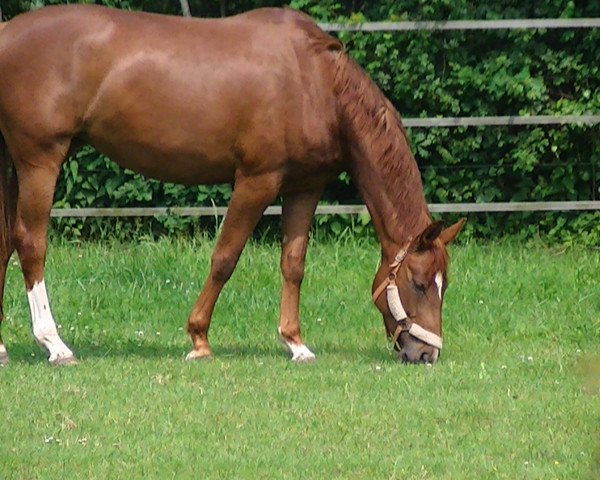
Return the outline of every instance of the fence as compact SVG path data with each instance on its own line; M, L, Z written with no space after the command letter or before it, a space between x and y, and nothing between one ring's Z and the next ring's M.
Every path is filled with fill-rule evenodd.
M329 32L347 31L356 32L386 32L431 30L481 30L560 29L600 28L600 18L579 18L577 19L542 19L423 21L377 22L343 24L335 23L323 23L319 26ZM600 124L600 115L586 114L584 115L530 116L458 117L404 118L403 123L408 128L439 128L530 125L562 125L569 124L592 125ZM600 201L562 201L558 202L510 202L474 203L429 204L430 211L439 213L458 212L500 212L600 210ZM211 217L225 215L227 207L156 207L154 208L101 208L53 209L51 215L57 217L149 217L165 215L192 216L196 217L207 216ZM322 205L317 208L316 215L333 214L367 214L365 205ZM281 215L281 206L271 206L265 211L265 215Z

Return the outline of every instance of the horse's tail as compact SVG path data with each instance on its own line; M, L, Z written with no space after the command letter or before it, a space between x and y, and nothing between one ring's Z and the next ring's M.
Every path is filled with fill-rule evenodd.
M12 210L11 206L14 199L12 198L13 186L15 183L14 173L5 143L0 133L0 261L4 260L12 252L11 243L11 238Z
M12 210L11 206L14 199L11 198L12 194L13 186L16 182L16 178L13 178L15 174L10 159L5 141L0 130L0 261L3 261L12 251L10 226L12 222ZM4 29L8 24L8 22L3 22L0 15L0 37ZM3 300L0 297L0 306Z

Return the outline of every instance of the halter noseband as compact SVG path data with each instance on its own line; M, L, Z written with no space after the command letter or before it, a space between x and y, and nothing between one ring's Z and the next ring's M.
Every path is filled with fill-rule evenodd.
M413 336L427 344L439 349L442 349L442 338L413 322L403 307L397 286L395 282L398 272L408 252L410 242L399 251L390 267L390 271L387 277L375 290L372 297L374 304L385 289L386 293L388 306L393 317L397 323L392 339L393 345L397 345L401 332L406 331Z

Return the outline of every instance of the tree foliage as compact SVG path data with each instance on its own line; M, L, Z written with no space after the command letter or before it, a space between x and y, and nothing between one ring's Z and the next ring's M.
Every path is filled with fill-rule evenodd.
M600 112L600 29L538 29L530 30L385 32L381 33L356 32L339 34L350 54L363 66L404 117L579 114ZM600 130L598 126L537 126L515 127L411 129L409 137L422 172L427 199L431 203L563 200L587 200L600 198ZM600 2L557 0L542 2L442 0L382 0L370 3L360 0L292 0L288 6L305 11L320 21L444 20L468 19L600 17ZM56 206L224 205L230 196L230 186L188 188L155 182L123 170L88 147L66 162L56 197ZM471 233L486 236L513 233L529 236L541 232L569 241L578 235L589 243L600 244L599 214L566 214L476 215L470 223ZM189 0L193 16L220 16L225 6L231 14L262 6L282 6L287 2L248 0L211 1ZM94 2L116 7L181 15L180 3L167 0L103 0ZM327 191L325 200L332 203L361 202L347 176L343 175ZM41 0L3 0L3 15L7 18L42 4ZM341 217L318 219L335 233L350 225L359 230L365 221ZM66 3L60 0L46 0L45 4ZM170 222L169 229L187 222Z

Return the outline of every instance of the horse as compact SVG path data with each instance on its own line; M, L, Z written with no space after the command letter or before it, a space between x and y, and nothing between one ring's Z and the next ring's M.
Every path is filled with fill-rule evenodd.
M401 360L408 362L436 362L442 345L442 303L447 284L448 255L446 247L460 232L464 219L445 229L440 222L433 222L425 201L420 175L398 112L366 74L349 56L339 41L323 32L308 15L288 9L261 9L223 19L194 19L112 9L91 5L50 6L20 15L2 25L0 34L0 313L8 260L16 249L23 273L35 340L49 353L48 361L56 366L77 363L74 354L58 335L44 280L48 225L55 186L62 162L75 150L88 143L122 166L158 180L190 185L233 183L232 197L210 260L210 272L186 322L192 345L188 360L211 358L208 333L216 300L234 270L246 242L267 206L280 197L282 202L281 272L283 277L278 331L294 362L314 361L315 356L302 339L299 320L299 301L309 232L316 206L327 183L343 171L348 171L369 211L381 248L381 262L373 281L372 296ZM0 363L8 362L7 350L0 337Z

